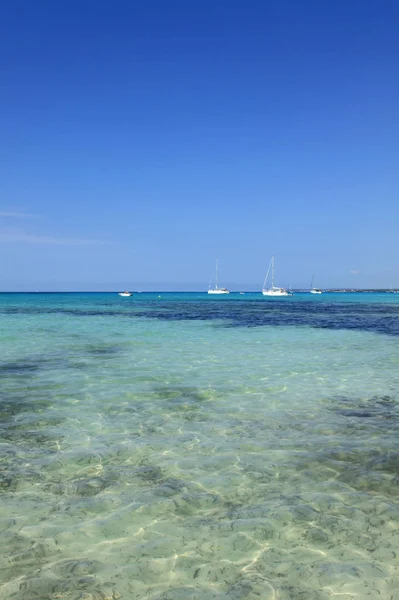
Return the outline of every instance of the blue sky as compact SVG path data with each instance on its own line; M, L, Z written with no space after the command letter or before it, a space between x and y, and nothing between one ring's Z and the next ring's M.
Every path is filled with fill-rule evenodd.
M93 0L3 2L0 11L0 246L0 289L103 289L126 288L192 289L207 285L217 256L220 260L221 284L242 287L261 286L272 253L276 255L277 284L307 286L314 271L317 286L399 286L399 200L398 196L399 122L399 5L396 1L346 0L266 0L97 1Z

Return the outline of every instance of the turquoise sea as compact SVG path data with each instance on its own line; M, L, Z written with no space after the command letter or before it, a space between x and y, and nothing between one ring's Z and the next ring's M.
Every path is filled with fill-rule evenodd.
M284 600L399 600L399 294L297 294L291 298L263 298L259 293L212 298L204 294L141 293L125 299L115 294L0 294L0 433L0 600L209 600L213 599Z

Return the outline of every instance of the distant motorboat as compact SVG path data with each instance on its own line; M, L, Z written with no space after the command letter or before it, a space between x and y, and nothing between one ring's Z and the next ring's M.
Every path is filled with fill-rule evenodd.
M275 286L274 283L274 256L272 256L266 276L264 282L262 289L262 293L264 296L281 297L288 296L292 296L293 294L289 292L284 288ZM267 282L269 275L271 269L271 287L266 287Z
M129 297L133 295L131 292L127 291L123 292L121 292L120 291L119 296L124 297Z
M218 259L216 259L215 283L215 284L214 288L210 285L207 293L215 295L228 294L230 293L228 289L226 288L219 288L218 285Z

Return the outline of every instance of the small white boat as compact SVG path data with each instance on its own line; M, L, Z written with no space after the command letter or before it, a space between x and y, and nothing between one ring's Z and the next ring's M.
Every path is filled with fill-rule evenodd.
M322 291L319 289L314 287L314 275L313 273L312 277L310 289L310 293L313 294L322 294Z
M215 286L213 287L210 285L207 293L215 295L228 294L230 293L228 289L226 288L219 288L218 285L218 259L216 259L216 263L215 282Z
M132 293L128 291L124 291L126 292L121 292L118 294L122 297L128 297L132 296Z
M266 276L263 285L262 289L262 293L264 296L281 297L288 296L292 296L293 294L289 292L284 288L275 286L274 283L274 256L272 256ZM271 269L271 287L266 287L267 282L269 275Z

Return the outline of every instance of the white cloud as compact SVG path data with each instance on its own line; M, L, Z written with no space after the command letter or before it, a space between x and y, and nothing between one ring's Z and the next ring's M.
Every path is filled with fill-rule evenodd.
M21 219L34 217L35 215L30 213L18 212L14 212L0 211L0 218L14 218Z
M0 243L14 243L37 244L68 246L83 246L107 244L108 242L98 240L77 238L61 238L52 236L28 234L22 231L0 231Z
M350 270L350 272L348 272L352 275L356 275L360 274L360 270Z

